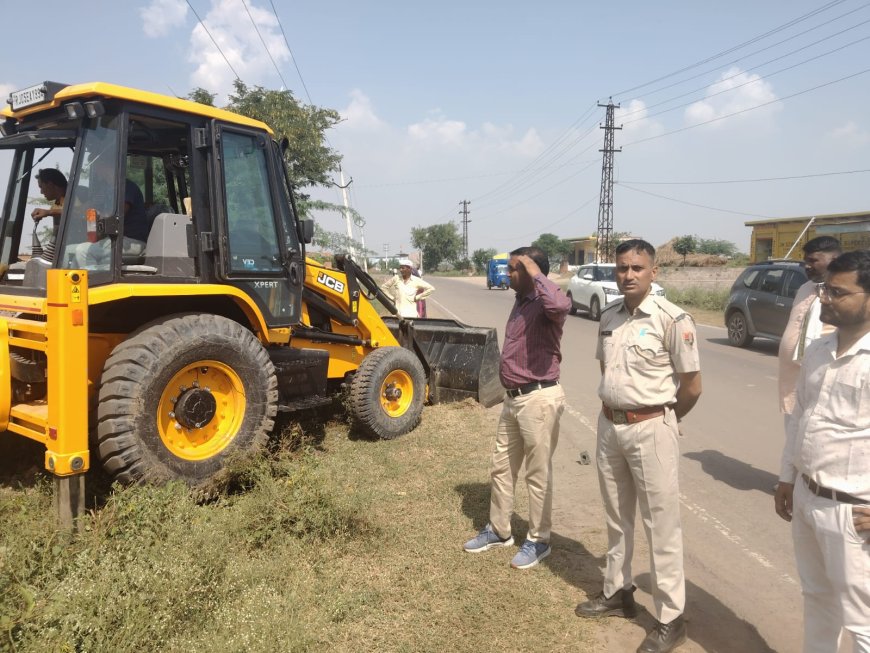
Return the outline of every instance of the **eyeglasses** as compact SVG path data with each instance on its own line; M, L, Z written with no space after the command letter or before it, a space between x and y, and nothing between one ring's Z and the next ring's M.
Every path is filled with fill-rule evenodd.
M846 296L858 294L868 294L868 291L859 291L847 292L837 288L832 288L823 283L818 283L816 286L816 293L819 298L833 301L838 300Z

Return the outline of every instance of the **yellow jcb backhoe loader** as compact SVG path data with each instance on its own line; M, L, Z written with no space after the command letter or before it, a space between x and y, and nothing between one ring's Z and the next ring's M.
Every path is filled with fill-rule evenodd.
M359 429L387 439L410 431L419 421L423 404L472 397L489 406L500 401L496 331L448 320L381 319L371 301L377 299L395 313L372 279L348 258L337 258L337 269L328 269L304 257L314 224L297 218L281 145L265 124L229 112L183 100L104 83L71 85L46 82L12 93L0 117L0 153L11 165L0 224L0 430L39 441L46 447L45 466L59 478L77 478L90 467L92 454L119 481L180 479L194 486L213 476L232 452L251 452L264 444L278 413L326 403L348 384L351 410ZM36 175L44 167L59 167L68 182L59 217L34 224L30 214L41 205ZM70 502L76 502L83 485L74 485Z

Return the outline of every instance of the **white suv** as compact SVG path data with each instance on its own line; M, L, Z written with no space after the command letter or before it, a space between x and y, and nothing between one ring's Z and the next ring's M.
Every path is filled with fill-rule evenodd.
M567 289L567 295L572 303L571 312L572 316L579 310L587 311L592 320L599 321L602 308L611 302L622 297L615 280L615 264L602 263L582 265L577 272L569 281ZM653 282L651 294L665 297L665 290L659 285Z

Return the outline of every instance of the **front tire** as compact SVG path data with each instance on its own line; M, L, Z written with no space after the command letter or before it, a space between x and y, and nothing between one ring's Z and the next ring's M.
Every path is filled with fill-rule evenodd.
M367 435L383 439L393 439L414 429L420 421L423 407L426 380L422 366L415 354L401 347L383 347L372 351L366 356L356 372L351 384L350 407L354 423Z
M732 345L739 347L746 347L750 345L754 338L749 332L748 323L744 314L740 310L736 310L728 317L727 324L727 329L729 341Z
M180 480L193 487L205 482L223 468L228 455L254 453L263 447L274 425L278 399L277 382L273 365L265 349L249 330L228 318L206 314L189 314L165 318L147 325L117 346L105 363L101 382L97 412L97 433L100 458L104 467L117 481L125 482Z

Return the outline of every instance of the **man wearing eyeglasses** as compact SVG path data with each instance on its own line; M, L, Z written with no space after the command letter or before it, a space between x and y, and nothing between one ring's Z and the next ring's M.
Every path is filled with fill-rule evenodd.
M778 346L780 410L783 415L786 428L790 417L794 410L795 388L806 345L824 333L833 331L833 327L821 323L819 319L819 303L816 294L816 284L822 281L829 265L841 252L841 246L836 238L829 236L821 236L809 240L803 247L805 270L809 280L796 291L786 327Z
M838 649L843 627L853 636L855 652L870 653L870 471L870 250L844 253L829 264L826 280L817 286L822 322L838 327L836 332L821 337L807 348L797 383L795 410L789 424L775 500L776 513L791 524L795 554L804 597L804 653L829 653Z

